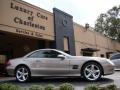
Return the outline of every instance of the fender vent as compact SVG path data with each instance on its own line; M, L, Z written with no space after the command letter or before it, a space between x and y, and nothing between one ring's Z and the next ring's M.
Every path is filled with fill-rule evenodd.
M73 68L71 69L78 69L78 65L73 65Z

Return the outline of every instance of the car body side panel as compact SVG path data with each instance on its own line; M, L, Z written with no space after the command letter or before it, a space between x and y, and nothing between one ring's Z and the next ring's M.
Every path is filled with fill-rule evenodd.
M103 69L103 75L107 75L112 74L114 73L114 69L115 65L114 67L113 62L112 64L106 61L108 59L104 59L100 60L96 60L98 61L98 64L99 62ZM109 61L110 61L110 60L109 59Z
M71 59L70 62L70 74L72 75L76 75L77 73L80 77L80 71L82 66L85 61L75 59Z
M87 62L94 61L99 63L102 67L104 71L104 75L109 74L115 73L114 72L114 65L108 60L104 58L95 57L91 57L77 56L72 56L66 55L66 58L65 59L57 58L48 58L50 59L46 58L42 59L34 58L27 58L27 56L20 58L11 60L11 65L9 66L7 66L7 70L9 75L14 75L14 73L15 69L18 65L23 64L29 67L32 76L80 76L81 67ZM60 53L62 53L61 51ZM65 55L64 53L63 55Z
M35 64L33 68L33 65L31 65L31 71L33 75L34 77L34 75L37 76L46 75L51 76L51 75L55 76L60 75L69 74L69 60L62 60L59 58L55 59L57 58L53 58L47 59L48 58L44 58L42 59L38 59L34 62L37 62L33 64Z

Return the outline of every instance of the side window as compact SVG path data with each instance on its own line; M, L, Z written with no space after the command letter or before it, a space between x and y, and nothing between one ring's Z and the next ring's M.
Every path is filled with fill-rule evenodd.
M51 50L47 50L49 51L45 51L44 54L44 58L57 58L57 56L61 53Z
M43 58L44 56L43 51L38 51L36 52L35 52L28 56L28 58Z
M120 59L120 54L118 54L113 56L109 59L113 60L116 59Z
M36 52L35 52L32 54L27 57L29 58L57 58L57 56L61 53L51 50L41 50Z

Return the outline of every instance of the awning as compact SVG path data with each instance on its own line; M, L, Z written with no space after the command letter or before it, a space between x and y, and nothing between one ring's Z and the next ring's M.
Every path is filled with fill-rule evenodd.
M92 52L101 51L99 49L93 48L84 48L80 50L83 51Z
M106 52L106 54L111 54L116 52L111 52L113 51L109 52Z

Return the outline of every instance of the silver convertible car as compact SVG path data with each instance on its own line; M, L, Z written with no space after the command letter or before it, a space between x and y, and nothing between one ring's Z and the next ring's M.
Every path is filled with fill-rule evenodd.
M25 82L29 80L30 80L31 77L36 76L71 76L81 76L85 79L91 81L95 81L101 78L102 74L103 75L113 74L114 72L114 65L109 59L97 57L93 57L77 56L72 56L68 54L58 50L54 49L38 49L40 50L36 50L28 54L23 57L15 59L9 60L7 64L7 71L9 75L15 75L17 80L20 82Z

